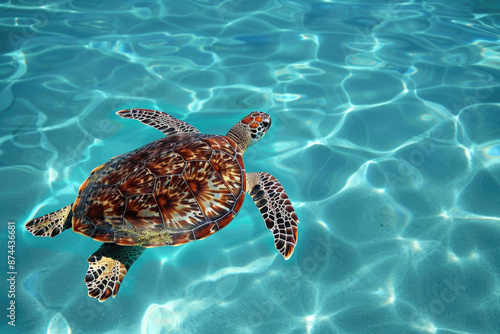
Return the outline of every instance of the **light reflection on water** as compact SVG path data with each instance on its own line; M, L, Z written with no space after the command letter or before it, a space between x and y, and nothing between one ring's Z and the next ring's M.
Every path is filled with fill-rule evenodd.
M10 1L0 6L4 9L0 22L5 41L0 61L1 157L2 195L1 219L17 221L19 329L26 332L99 333L133 332L294 333L428 333L453 332L494 333L500 328L498 312L500 193L500 122L498 68L498 24L490 13L499 9L493 2L409 2L275 1L174 2L48 2L44 5ZM83 279L88 257L99 246L96 242L69 232L49 241L31 237L21 226L30 218L53 211L73 201L80 185L92 169L110 158L160 138L162 134L140 124L118 119L113 112L132 106L166 111L208 133L223 133L251 110L267 111L273 118L273 126L264 140L245 154L247 171L269 171L285 185L300 218L298 248L290 261L284 262L274 249L272 239L252 201L247 200L234 223L210 238L180 247L148 250L130 270L117 298L101 305L88 297Z

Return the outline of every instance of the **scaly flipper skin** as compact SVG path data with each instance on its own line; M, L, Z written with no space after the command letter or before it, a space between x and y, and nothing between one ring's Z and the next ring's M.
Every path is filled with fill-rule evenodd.
M126 273L131 266L140 256L144 252L145 248L136 246L121 246L111 243L104 243L97 251L88 258L89 266L85 279L87 286L89 296L97 299L101 302L105 301L111 296L115 297Z
M54 237L72 226L72 204L70 204L57 211L32 220L25 224L26 229L35 236L46 237Z
M123 118L131 119L135 119L139 121L144 124L148 125L164 133L166 136L177 133L201 133L198 129L163 112L154 110L146 109L139 109L135 108L133 109L129 109L118 111L116 114Z
M273 176L264 172L247 173L247 190L262 214L264 220L267 228L273 232L276 248L283 256L287 260L291 257L297 242L297 225L299 222L291 203L285 191L279 181Z

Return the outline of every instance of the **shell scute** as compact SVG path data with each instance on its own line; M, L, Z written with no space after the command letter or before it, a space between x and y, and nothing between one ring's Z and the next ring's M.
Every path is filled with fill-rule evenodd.
M132 173L128 175L120 181L116 185L119 191L125 196L131 196L139 194L145 194L152 193L154 188L155 182L155 176L145 169L139 169L141 170Z
M196 240L194 236L192 231L186 231L188 232L183 232L172 234L171 235L171 241L170 245L174 246L178 246L192 241Z
M242 170L234 157L220 151L215 151L212 155L210 162L213 167L222 178L227 187L231 192L234 196L238 196L241 192L242 182Z
M213 221L219 218L225 213L233 208L235 201L235 197L227 187L221 177L207 161L194 161L187 164L184 174L184 178L191 191L199 205L200 208L204 215L209 221Z
M200 140L195 140L197 141L193 141L181 144L176 147L174 151L180 155L185 161L196 160L206 160L210 158L212 151L211 147L206 143Z
M236 215L236 213L234 212L230 212L229 214L222 218L217 222L220 229L224 228L226 226L233 220Z
M153 195L144 194L127 198L126 205L126 209L124 213L124 218L125 226L130 226L134 229L142 229L155 230L159 231L164 230L164 225L156 200Z
M183 157L179 154L175 152L168 152L168 153L147 161L145 165L148 170L153 174L157 176L160 176L168 174L182 174L185 164Z
M97 227L101 227L107 230L112 230L123 225L123 221L122 217L125 207L125 199L115 187L102 187L97 189L93 197L87 198L86 207L86 217Z
M78 233L89 236L92 234L95 228L94 224L88 219L85 215L81 216L74 215L73 222L73 230Z
M189 230L206 220L200 211L197 202L193 197L187 185L182 176L174 175L160 177L157 181L154 194L166 228L173 232Z
M127 161L123 163L119 162L115 164L111 164L102 170L99 180L98 178L94 183L94 186L109 185L113 185L117 183L126 176L132 174L139 172L143 167L143 163L135 161Z
M194 237L198 240L203 239L219 230L219 228L216 222L212 223L209 223L201 226L193 230Z
M243 203L244 198L245 194L243 193L242 193L237 200L237 201L233 209L233 211L237 213L240 210Z
M236 152L227 139L221 136L215 136L213 137L203 138L202 141L206 142L211 147L213 151L221 151L228 154L232 156L234 156Z

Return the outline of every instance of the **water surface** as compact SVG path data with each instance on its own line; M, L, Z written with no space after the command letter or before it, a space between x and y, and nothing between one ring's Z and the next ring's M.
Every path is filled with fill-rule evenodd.
M500 158L499 7L496 1L235 1L23 1L0 4L0 132L1 222L16 221L17 308L16 331L26 333L457 333L497 333L500 329ZM225 134L231 126L253 109L270 113L274 124L267 136L244 154L247 171L268 171L282 181L300 218L298 247L289 262L280 257L253 201L247 199L238 216L228 227L207 239L183 246L149 249L130 270L117 297L102 304L88 297L84 280L88 257L100 246L97 242L68 231L53 239L35 238L23 229L24 222L73 202L79 187L93 168L116 156L162 137L161 133L132 120L122 120L113 112L134 107L163 110L193 125L205 133ZM3 319L1 332L15 332ZM0 234L6 241L7 227Z

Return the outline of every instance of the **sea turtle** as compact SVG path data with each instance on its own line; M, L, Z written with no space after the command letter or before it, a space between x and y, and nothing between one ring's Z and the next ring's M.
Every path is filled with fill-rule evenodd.
M297 229L298 219L287 195L279 181L266 172L250 173L245 172L242 156L246 149L260 140L267 132L272 123L269 114L257 111L250 113L230 129L226 136L201 134L196 128L163 112L146 109L128 109L117 112L121 118L135 119L164 133L166 137L119 156L94 169L80 188L75 202L57 211L32 220L26 224L26 229L36 236L53 237L72 227L73 231L103 242L100 248L88 258L89 267L85 279L89 295L102 301L116 295L124 277L131 266L148 247L175 246L204 238L223 228L236 216L242 205L245 193L248 192L261 212L267 228L273 232L276 249L288 260L292 254L297 241Z

